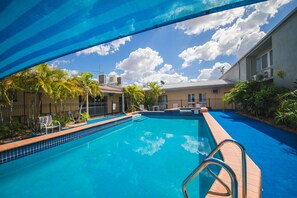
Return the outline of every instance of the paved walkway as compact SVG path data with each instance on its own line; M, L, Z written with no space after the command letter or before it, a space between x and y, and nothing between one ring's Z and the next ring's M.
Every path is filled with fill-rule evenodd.
M241 142L246 149L248 154L257 165L258 165L262 172L263 182L263 198L279 198L283 197L285 198L296 197L297 193L297 135L285 131L251 119L241 116L233 112L229 112L211 111L210 113L225 130L230 134L232 138Z

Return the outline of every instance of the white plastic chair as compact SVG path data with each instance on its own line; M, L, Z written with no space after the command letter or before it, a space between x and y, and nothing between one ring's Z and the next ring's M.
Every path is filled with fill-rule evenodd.
M54 130L54 128L58 128L60 132L61 130L61 125L59 121L53 120L51 115L47 116L43 116L39 117L39 121L41 133L42 131L42 129L45 128L46 135L48 133L48 129L52 129L52 133Z
M196 106L196 108L201 108L202 105L199 103L197 103Z

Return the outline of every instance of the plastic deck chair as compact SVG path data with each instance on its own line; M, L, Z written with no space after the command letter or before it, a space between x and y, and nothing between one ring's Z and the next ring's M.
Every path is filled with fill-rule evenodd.
M43 116L39 117L39 121L41 133L42 133L42 129L45 128L46 135L48 133L48 129L52 129L52 133L56 127L57 128L58 128L60 132L61 130L61 125L59 121L53 120L51 115L47 116Z
M178 108L178 104L173 104L173 108Z

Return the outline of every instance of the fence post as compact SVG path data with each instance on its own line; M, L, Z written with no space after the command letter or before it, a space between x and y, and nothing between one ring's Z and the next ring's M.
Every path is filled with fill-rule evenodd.
M51 103L49 103L49 107L50 115L52 115L51 107Z
M182 106L182 98L181 100L181 108Z
M211 107L210 102L210 98L208 99L209 101L209 107Z

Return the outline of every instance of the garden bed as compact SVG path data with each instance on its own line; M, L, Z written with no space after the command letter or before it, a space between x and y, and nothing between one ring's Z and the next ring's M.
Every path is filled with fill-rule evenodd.
M238 111L237 113L241 115L249 118L255 120L265 123L272 126L280 129L285 130L292 133L297 134L297 129L293 129L287 126L283 125L276 125L274 119L270 118L258 117L254 116Z

